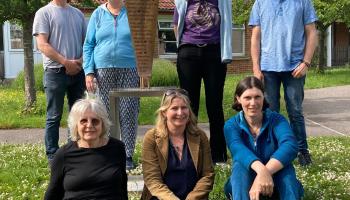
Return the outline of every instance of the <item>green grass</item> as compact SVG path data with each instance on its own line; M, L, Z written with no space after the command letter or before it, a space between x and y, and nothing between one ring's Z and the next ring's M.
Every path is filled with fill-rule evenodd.
M0 86L0 129L21 128L43 128L45 125L45 107L46 103L44 93L40 90L37 91L37 102L31 113L22 113L24 102L24 93L23 88L20 87L19 81L17 81L10 87ZM343 67L327 70L326 69L325 74L316 74L314 71L310 71L307 76L305 88L309 89L350 84L350 67ZM178 85L175 66L170 61L156 60L154 63L153 74L151 82L151 86ZM223 106L224 110L225 119L227 119L235 113L231 108L231 106L235 87L238 81L248 74L240 74L238 75L227 75L225 85ZM141 98L139 121L141 125L154 123L154 114L160 103L160 97L149 97L145 98ZM205 106L204 88L202 89L200 103L201 101L198 122L208 122ZM61 126L66 127L67 108L65 104L63 119L61 121ZM281 113L285 114L284 102L282 99L281 104ZM40 66L36 66L37 70L39 71Z
M305 190L305 200L323 199L328 200L332 199L345 200L350 199L350 173L349 169L350 157L350 137L310 137L309 142L310 150L313 157L313 163L310 167L304 168L295 165L298 177L304 186ZM12 145L0 144L0 199L42 199L48 184L49 172L45 155L44 146L40 144ZM215 200L224 199L223 186L230 174L230 166L226 167L216 167L216 174L214 188L210 195L210 199ZM141 147L139 142L136 148L135 161L139 162ZM140 199L136 193L130 194L129 199Z

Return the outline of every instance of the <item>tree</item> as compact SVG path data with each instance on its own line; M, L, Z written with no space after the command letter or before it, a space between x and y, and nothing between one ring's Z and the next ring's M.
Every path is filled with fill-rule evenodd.
M35 12L50 0L29 0L25 1L21 0L12 0L10 1L0 1L0 22L2 23L8 20L14 21L23 27L23 36L24 58L24 69L25 85L25 89L26 103L25 108L28 109L32 107L36 100L35 82L34 78L33 61L32 33L32 26L34 18Z
M350 0L313 0L314 6L319 19L316 24L319 31L319 35L318 56L319 60L318 62L317 71L323 73L325 64L325 44L326 32L327 28L335 22L341 22L345 23L350 28Z
M325 60L325 50L324 45L325 47L325 42L326 32L327 28L335 22L341 22L345 23L350 28L350 0L314 0L314 4L319 20L317 23L317 25L319 32L319 45L318 52L319 58L317 70L320 72L324 72Z
M38 9L47 4L51 0L14 0L8 1L2 0L0 3L0 24L8 20L15 22L21 26L23 31L24 64L25 90L25 110L29 110L34 104L36 100L36 95L34 75L33 47L32 34L32 26L35 14ZM95 5L95 1L94 3L93 0L76 0L71 3L79 7L91 7Z
M250 12L253 4L254 2L254 0L232 0L232 8L233 20L234 24L242 24L246 23L249 19Z

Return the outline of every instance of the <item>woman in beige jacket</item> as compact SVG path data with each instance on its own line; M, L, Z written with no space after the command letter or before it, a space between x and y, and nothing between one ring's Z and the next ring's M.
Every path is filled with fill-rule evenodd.
M207 137L204 132L197 127L195 116L191 110L189 101L186 90L176 89L174 90L169 90L165 93L160 107L157 111L158 115L155 128L148 131L144 137L142 153L142 161L143 173L145 185L141 199L146 200L203 200L208 199L208 196L213 187L214 179L214 172L211 157L210 146Z

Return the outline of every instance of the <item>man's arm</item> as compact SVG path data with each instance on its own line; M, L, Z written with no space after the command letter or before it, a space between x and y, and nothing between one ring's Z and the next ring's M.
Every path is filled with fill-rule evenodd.
M66 73L69 75L74 75L78 73L82 70L82 66L81 68L82 63L80 59L73 60L69 60L67 59L56 51L48 42L48 35L46 34L38 34L37 36L36 34L36 39L38 47L38 48L44 55L57 62L63 65L66 69Z
M315 23L313 23L305 25L305 35L306 39L304 53L303 62L301 62L298 67L294 70L292 74L294 78L299 78L305 75L308 69L308 67L304 62L311 63L312 58L317 45L318 39L317 31Z
M255 77L256 77L262 81L264 80L264 77L261 71L260 66L260 50L261 34L261 30L260 26L255 26L252 28L251 47L251 54L253 66L253 72Z

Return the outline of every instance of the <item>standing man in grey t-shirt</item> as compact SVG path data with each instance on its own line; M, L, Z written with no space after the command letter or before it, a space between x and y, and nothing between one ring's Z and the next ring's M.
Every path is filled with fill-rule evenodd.
M85 36L86 26L84 15L80 10L69 5L66 0L54 0L37 11L34 19L33 28L33 34L36 38L38 48L42 53L43 57L44 75L44 85L47 103L46 111L45 142L46 152L49 162L53 159L55 153L58 148L59 132L60 121L63 113L64 98L66 93L70 110L76 100L82 98L85 88L85 79L82 67L82 48Z

